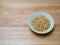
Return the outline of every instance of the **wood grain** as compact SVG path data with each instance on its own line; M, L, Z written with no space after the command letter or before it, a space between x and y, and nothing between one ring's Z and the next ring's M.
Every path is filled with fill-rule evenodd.
M60 45L60 0L0 0L0 45ZM27 20L30 15L35 12L39 12L37 11L41 11L49 13L54 19L55 23L55 27L54 27L53 31L52 31L49 33L45 35L40 35L36 34L30 30L28 26L27 25Z

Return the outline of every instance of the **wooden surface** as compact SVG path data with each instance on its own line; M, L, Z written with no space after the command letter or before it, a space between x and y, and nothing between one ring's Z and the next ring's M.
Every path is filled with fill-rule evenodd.
M60 45L60 0L0 0L0 45ZM27 25L27 20L30 15L35 12L38 12L36 11L41 11L46 12L50 14L51 14L51 15L54 19L55 23L55 27L54 27L53 31L48 34L44 35L40 35L36 34L30 30L28 26Z

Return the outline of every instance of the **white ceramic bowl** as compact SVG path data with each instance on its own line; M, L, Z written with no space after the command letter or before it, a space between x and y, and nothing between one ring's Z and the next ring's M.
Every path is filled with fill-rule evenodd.
M33 31L36 33L41 34L45 34L51 31L52 31L52 30L54 26L54 20L50 14L43 12L36 12L34 13L29 17L27 21L28 25L31 29ZM32 19L36 16L40 16L40 15L44 16L48 18L50 22L50 26L46 31L42 32L35 30L32 25Z

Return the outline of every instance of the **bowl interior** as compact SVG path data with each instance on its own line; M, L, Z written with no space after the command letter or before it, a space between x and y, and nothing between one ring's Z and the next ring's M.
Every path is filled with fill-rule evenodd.
M43 12L38 12L34 13L30 16L28 20L28 24L29 26L32 30L33 31L40 34L44 34L50 32L54 26L54 21L52 17L47 13ZM44 16L49 19L50 23L50 26L46 31L42 32L35 30L32 25L32 19L36 16Z

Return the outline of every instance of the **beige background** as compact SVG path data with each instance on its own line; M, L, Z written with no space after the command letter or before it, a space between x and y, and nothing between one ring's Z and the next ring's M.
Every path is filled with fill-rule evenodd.
M60 45L60 0L0 0L0 45ZM36 34L30 30L28 26L27 25L27 20L30 15L35 12L38 12L36 11L41 11L46 12L50 14L51 14L51 15L54 19L55 23L55 27L54 27L53 31L48 34L44 35L40 35Z

